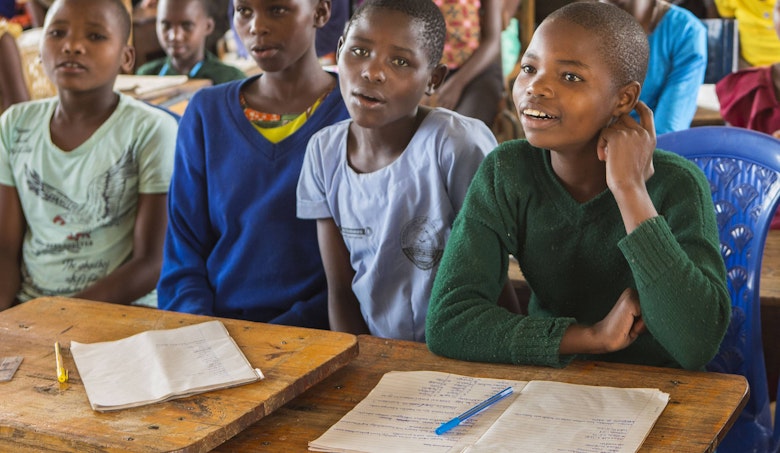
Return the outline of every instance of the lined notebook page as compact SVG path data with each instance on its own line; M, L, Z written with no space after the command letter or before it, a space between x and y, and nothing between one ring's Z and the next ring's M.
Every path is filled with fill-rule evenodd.
M484 452L497 453L504 451L531 453L571 452L588 453L608 452L612 453L635 452L641 445L668 402L669 395L656 389L599 387L547 381L530 381L496 422L467 452L472 453Z
M319 438L309 443L309 451L349 452L458 452L475 442L495 420L509 404L514 394L441 436L435 435L435 429L442 423L458 415L507 387L513 386L515 393L524 387L525 381L479 378L430 371L388 372L364 400Z

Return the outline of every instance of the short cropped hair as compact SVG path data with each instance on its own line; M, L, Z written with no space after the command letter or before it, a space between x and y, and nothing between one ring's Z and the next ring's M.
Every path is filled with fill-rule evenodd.
M104 3L115 11L111 15L119 18L121 30L120 31L123 41L127 42L130 36L132 25L132 20L129 12L122 0L100 0L106 2ZM98 3L97 1L92 1L89 8L94 8ZM66 0L58 0L53 3L65 3Z
M593 34L593 38L598 44L598 53L607 64L614 78L614 85L622 86L633 81L643 84L647 70L649 55L649 46L646 34L637 20L630 14L618 7L608 3L588 2L575 2L564 6L550 14L545 20L563 20L580 26Z
M120 22L121 30L123 41L127 41L129 40L132 28L132 21L130 13L125 5L122 0L107 0L116 11L118 15Z
M398 11L407 15L413 20L422 24L423 30L420 40L423 50L429 59L430 66L436 66L441 61L446 34L446 24L443 16L438 6L430 0L365 0L353 14L345 27L344 36L346 36L352 24L359 18L368 12L379 9L385 9Z

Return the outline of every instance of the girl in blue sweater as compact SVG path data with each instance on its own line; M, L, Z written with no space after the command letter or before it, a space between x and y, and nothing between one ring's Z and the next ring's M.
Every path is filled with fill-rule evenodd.
M315 221L297 219L295 190L308 140L319 129L348 117L335 75L321 69L314 47L315 32L329 20L331 0L290 0L283 4L262 0L236 0L233 21L244 46L263 71L262 75L205 89L194 95L181 121L169 198L169 222L158 294L160 308L177 311L282 324L321 328L328 328L326 280L318 250Z

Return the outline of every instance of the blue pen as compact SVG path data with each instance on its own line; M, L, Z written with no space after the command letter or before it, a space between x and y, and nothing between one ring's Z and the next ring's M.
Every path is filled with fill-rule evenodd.
M470 409L458 416L440 425L435 431L436 435L441 435L445 433L471 417L478 414L499 401L505 398L513 393L513 388L510 386Z

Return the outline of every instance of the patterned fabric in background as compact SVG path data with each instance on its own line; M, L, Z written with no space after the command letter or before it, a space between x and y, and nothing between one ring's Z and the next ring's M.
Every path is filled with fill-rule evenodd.
M56 85L46 76L40 56L40 43L43 37L43 28L38 27L25 30L17 37L17 44L20 50L26 80L30 94L32 100L45 98L57 95Z
M447 34L441 63L445 64L452 70L459 68L473 53L480 44L480 10L481 4L480 0L433 0L440 9L446 22Z

